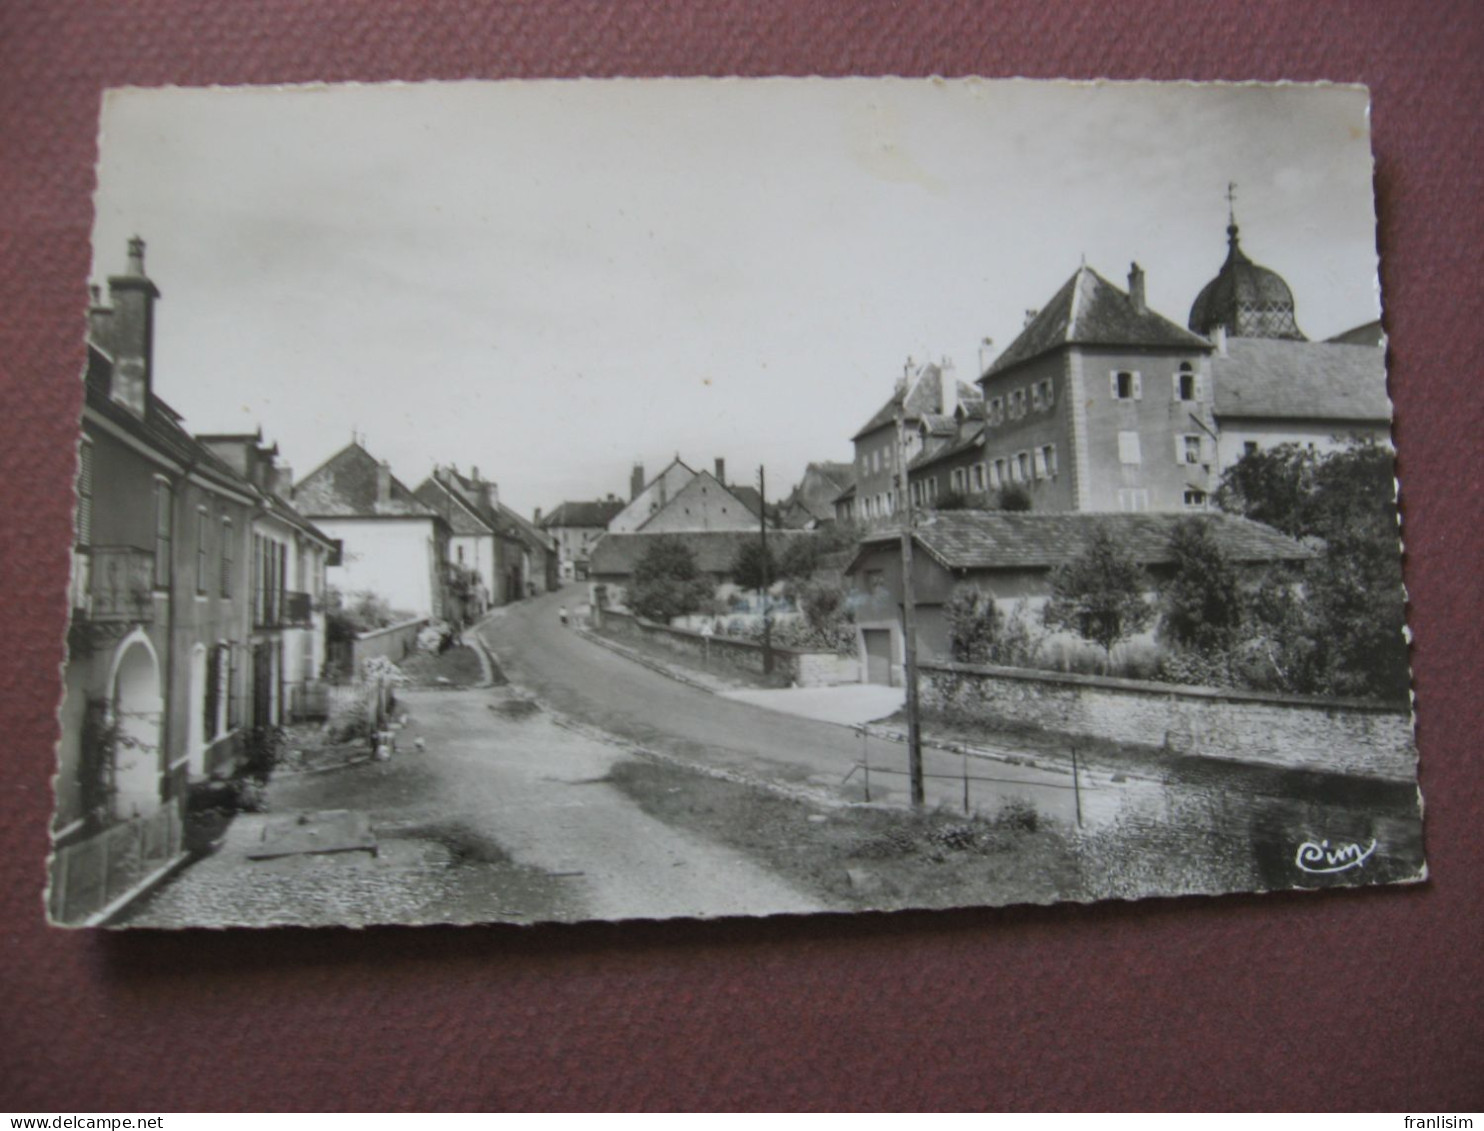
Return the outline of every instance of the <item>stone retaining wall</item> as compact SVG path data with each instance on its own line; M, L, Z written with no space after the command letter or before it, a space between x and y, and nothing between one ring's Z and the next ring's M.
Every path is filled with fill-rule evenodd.
M947 718L1011 727L1027 726L1061 734L1160 748L1178 753L1292 768L1412 781L1416 775L1416 753L1409 710L1403 705L1265 694L1016 669L946 663L920 664L920 698L925 711Z
M763 647L758 643L718 635L707 638L697 631L663 626L628 613L603 610L599 631L619 639L641 639L649 641L701 665L728 667L754 675L764 675ZM833 652L810 652L774 646L774 670L771 678L781 686L817 687L859 682L859 663L853 656L840 656Z
M395 663L400 661L415 647L418 634L428 622L428 618L416 618L383 628L357 635L352 646L352 672L358 674L366 660L379 656L385 657Z

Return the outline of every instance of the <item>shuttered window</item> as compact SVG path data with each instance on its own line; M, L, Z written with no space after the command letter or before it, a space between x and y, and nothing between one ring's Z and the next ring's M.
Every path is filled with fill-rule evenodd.
M93 447L91 441L84 437L79 447L77 485L77 501L75 543L80 546L89 546L92 542L93 484Z

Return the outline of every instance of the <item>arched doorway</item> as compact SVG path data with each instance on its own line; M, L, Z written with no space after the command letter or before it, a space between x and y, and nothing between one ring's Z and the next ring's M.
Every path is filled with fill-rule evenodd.
M158 808L160 799L159 772L163 706L157 658L147 638L141 633L135 633L121 643L116 659L110 692L110 706L114 731L112 758L113 793L112 816L120 820L151 813Z

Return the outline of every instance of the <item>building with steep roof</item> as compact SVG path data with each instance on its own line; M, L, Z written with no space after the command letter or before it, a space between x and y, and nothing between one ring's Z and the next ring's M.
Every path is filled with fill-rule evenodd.
M980 399L976 388L957 379L952 361L946 358L940 363L917 364L909 359L892 395L852 437L855 448L855 479L853 499L837 495L837 517L866 524L883 523L900 509L899 457L911 462L921 451L925 436L935 429L944 432L953 430L959 404ZM899 417L903 426L900 457L897 426Z
M986 491L1018 486L1029 495L1033 510L1118 512L1203 510L1215 485L1216 431L1210 361L1213 344L1152 310L1146 303L1144 271L1133 263L1126 290L1119 289L1089 267L1081 265L979 379L985 406L983 465Z
M1298 563L1313 557L1310 549L1264 525L1222 513L1193 516L1169 513L1120 514L991 512L958 510L924 515L914 529L913 579L919 654L923 660L952 659L945 604L958 585L971 585L992 595L1004 615L1037 616L1049 597L1051 571L1083 552L1099 528L1109 530L1125 551L1142 565L1155 585L1168 575L1172 560L1169 544L1177 524L1189 517L1208 524L1213 538L1239 569L1255 569L1271 563ZM888 528L867 533L845 573L851 584L862 668L868 682L900 683L904 651L901 625L902 581L900 530ZM1147 645L1151 638L1147 632L1137 643Z
M853 462L820 461L808 463L801 479L783 502L780 514L780 523L784 528L799 529L811 529L837 521L836 505L842 493L855 484L855 466Z
M627 505L613 494L604 499L585 501L565 501L539 519L538 525L554 542L557 549L559 576L564 581L583 581L587 579L592 545L606 532L610 523Z
M357 438L302 479L295 488L294 503L305 516L342 544L338 564L328 570L328 583L346 595L368 591L386 600L395 612L441 620L451 611L445 586L450 526L443 516L423 502L392 473L388 462L375 458Z

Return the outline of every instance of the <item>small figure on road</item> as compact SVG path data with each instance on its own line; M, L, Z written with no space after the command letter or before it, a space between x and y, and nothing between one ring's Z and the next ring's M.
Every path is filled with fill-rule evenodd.
M568 624L568 612L565 605L559 607L559 618L562 625L565 628Z

